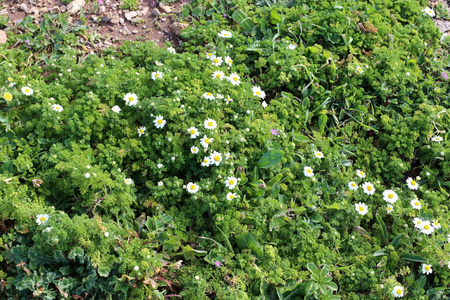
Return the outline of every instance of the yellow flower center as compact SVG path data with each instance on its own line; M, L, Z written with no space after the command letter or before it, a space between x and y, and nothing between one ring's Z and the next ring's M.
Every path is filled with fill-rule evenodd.
M364 209L361 205L359 208L359 211L363 211Z
M388 211L391 211L393 209L390 207L388 207Z
M428 271L430 270L430 267L429 266L425 266L425 270Z
M235 181L231 179L230 181L229 179L229 184L232 185L236 184L235 183Z
M356 183L354 183L350 184L354 187L356 187Z
M191 185L190 189L193 190L197 189L196 188L196 186L195 185Z
M24 91L28 93L30 90L28 89L24 89L26 90Z
M8 81L12 82L13 80L13 78L9 77L8 76Z
M216 77L219 78L221 77L221 74L216 74Z
M46 221L46 217L44 216L40 218L41 223L42 222L45 222Z
M393 194L389 194L388 197L389 198L391 199L395 197L394 196Z
M213 95L211 93L207 93L207 96L211 97Z
M417 221L418 226L419 225L423 222L419 220L420 221Z
M158 119L157 123L161 125L163 122L163 120L162 119Z
M255 94L259 96L262 94L258 91L256 91Z
M397 291L396 291L398 295L401 295L402 294L402 290L401 289L397 289Z
M191 136L192 135L196 133L197 132L193 129L191 130L190 131Z
M369 185L368 187L367 185L367 190L370 191L374 190L373 189L373 187Z
M359 172L360 175L363 176L364 176L364 173L363 172Z
M310 174L311 173L312 173L311 169L307 169L306 172Z
M129 101L132 101L130 102L134 101L134 98L133 97L129 97Z
M215 58L217 59L214 59L214 63L219 63L219 59Z
M204 142L208 144L209 144L210 140L211 139L207 138L203 140L205 141Z
M213 123L212 122L208 122L208 126L213 126Z
M415 204L417 206L421 205L420 204L420 203L416 201Z
M220 161L220 156L215 156L214 159L216 161Z
M237 77L233 77L234 82L235 81L238 81L238 78Z
M413 180L409 183L412 185L416 185L416 181Z
M426 230L429 230L430 228L430 226L428 225L424 225L424 229Z
M159 77L161 75L159 74L155 74L155 77Z

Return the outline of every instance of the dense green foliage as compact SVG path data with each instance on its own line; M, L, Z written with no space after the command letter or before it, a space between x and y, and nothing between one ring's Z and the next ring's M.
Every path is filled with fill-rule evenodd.
M253 3L225 0L191 3L181 15L193 24L183 32L183 48L159 48L149 42L124 43L119 49L109 48L99 55L85 52L78 38L87 28L67 25L64 15L48 15L39 27L26 18L14 28L6 28L9 42L1 46L0 159L0 290L11 299L104 299L160 299L176 297L187 299L390 299L394 294L411 299L441 299L450 295L450 232L448 223L450 178L449 151L449 40L443 39L424 10L425 1L281 1L263 0Z

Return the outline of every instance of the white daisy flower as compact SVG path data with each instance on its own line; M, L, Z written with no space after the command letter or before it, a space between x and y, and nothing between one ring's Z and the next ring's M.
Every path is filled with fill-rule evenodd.
M210 118L208 118L208 119L204 121L204 127L207 129L212 130L217 128L217 124L216 121Z
M367 214L368 210L368 206L365 204L361 202L360 202L356 204L355 203L355 208L358 213L362 215L363 215Z
M433 220L431 224L434 228L435 229L440 229L441 227L441 225L438 220Z
M433 272L432 267L431 265L426 264L422 264L422 273L428 275L432 273Z
M395 286L392 291L391 294L392 296L397 297L399 298L404 296L404 290L402 286Z
M227 78L229 82L233 85L237 85L236 86L240 84L241 83L240 78L240 77L237 73L233 72L235 73L231 73L229 77Z
M414 180L410 177L408 177L406 181L407 184L409 189L413 190L417 190L419 188L419 184Z
M424 233L428 235L432 233L434 231L434 227L431 225L429 221L424 221L422 222L421 233Z
M33 94L33 89L29 88L31 87L25 86L21 88L22 93L26 95L27 96L29 96Z
M313 177L314 175L313 169L311 167L307 166L305 166L303 170L304 175L307 177Z
M261 104L263 108L265 108L269 105L265 102L267 101L263 101Z
M387 204L387 212L388 214L392 212L393 210L393 206L391 204Z
M264 99L266 96L265 92L261 90L262 89L258 86L253 86L252 89L253 95L258 97L262 99Z
M222 38L230 38L232 37L232 33L230 31L222 30L222 31L218 33L218 36Z
M216 96L217 99L224 99L224 96L221 94L217 93Z
M413 201L412 199L410 203L412 207L412 208L420 210L421 208L421 204L419 200L417 199L413 199Z
M228 95L226 99L225 97L225 100L227 105L234 100Z
M364 193L366 193L368 195L373 195L375 192L375 188L373 184L369 182L365 182L362 186Z
M364 72L365 71L361 68L363 67L357 66L355 70L360 74L363 74Z
M123 99L124 100L126 101L126 105L131 106L133 106L137 104L138 102L138 98L136 94L132 93L126 93Z
M133 183L133 180L130 178L125 178L124 180L125 184L129 185Z
M139 137L141 137L144 133L146 129L146 127L139 127L138 130Z
M288 49L293 50L295 50L297 47L298 46L293 43L291 43L288 45Z
M212 138L208 138L205 134L203 138L202 137L200 141L201 145L205 148L203 149L207 149L210 143L215 139Z
M210 161L212 165L214 165L219 166L222 160L222 154L216 151L213 151L210 156Z
M443 141L443 138L439 136L434 136L430 139L434 142L439 142Z
M164 184L162 181L161 181L159 181L157 185L160 187L165 185Z
M63 111L63 107L61 105L57 104L53 104L52 106L52 110L59 112L62 112Z
M166 122L160 114L159 117L158 115L154 121L153 121L156 128L161 129L165 126Z
M229 152L225 154L225 157L227 161L231 156L231 153Z
M429 7L427 7L423 9L422 12L423 12L431 17L435 17L435 13L434 10Z
M356 173L358 177L363 179L364 177L365 179L366 175L363 171L359 170L356 170Z
M120 113L121 109L118 105L116 105L112 107L111 110L116 113Z
M383 193L383 199L387 202L394 204L398 199L398 196L396 192L392 190L385 190Z
M207 52L205 55L207 59L212 60L215 56L215 52Z
M169 53L176 54L176 50L172 47L168 47L167 50Z
M235 188L236 187L238 182L237 178L233 177L234 176L229 176L225 181L225 186L230 189L230 190Z
M193 139L194 139L199 136L200 133L199 132L197 128L195 127L191 127L187 129L188 133L190 134L190 138Z
M209 92L205 92L202 96L204 98L210 100L214 100L215 98L213 94Z
M90 178L90 173L85 173L84 176L86 178Z
M211 165L211 161L210 157L205 156L203 159L202 164L201 162L201 166L208 167Z
M155 63L157 66L161 66L164 65L164 64L158 61L155 61Z
M49 218L49 215L47 214L40 214L36 215L36 223L39 225L45 225Z
M322 152L318 151L314 151L314 155L316 158L320 158L318 159L324 158L324 156Z
M157 165L158 170L159 169L163 168L164 165L160 163L158 164Z
M227 64L231 67L233 63L233 60L229 57L231 56L226 56L224 60L226 64Z
M223 80L223 79L225 76L224 72L222 71L214 71L212 74L212 78L215 79Z
M163 73L159 71L155 71L157 72L152 72L151 75L151 79L155 81L155 80L160 79L162 79L163 75Z
M196 183L189 182L186 187L187 191L192 194L195 194L199 189L199 185L195 184Z
M211 60L213 66L221 66L221 65L223 61L222 57L218 56L214 56Z
M196 146L192 146L190 149L191 153L196 154L199 152L199 148Z
M352 181L348 183L348 188L351 190L356 190L358 189L358 185L353 181Z
M227 200L228 200L230 201L237 197L237 194L235 193L229 192L229 194L228 192L226 196Z
M422 225L424 221L421 219L417 217L416 216L413 220L413 221L415 228L420 229L422 228Z

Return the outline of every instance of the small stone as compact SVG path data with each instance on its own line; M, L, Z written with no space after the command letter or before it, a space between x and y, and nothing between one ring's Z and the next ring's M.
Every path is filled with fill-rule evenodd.
M149 10L149 7L144 7L141 12L142 16L148 15L147 14Z
M156 17L160 16L161 14L161 12L156 8L152 10L152 15Z
M125 14L125 18L129 21L130 21L137 16L137 12L133 11L130 12Z
M98 18L97 16L93 15L91 17L94 22L97 22Z
M8 15L8 11L6 9L2 9L1 11L0 9L0 16L3 15Z
M99 14L104 14L106 12L106 8L103 4L102 6L99 6Z
M120 20L120 17L118 15L115 15L111 16L110 20L111 24L119 24Z
M61 6L60 7L60 11L63 13L67 11L67 6L63 5Z
M125 22L123 18L120 18L119 21L119 23L123 25Z
M161 21L164 22L166 21L166 18L162 18Z
M84 7L85 3L86 5L85 0L75 0L68 4L67 8L69 15L74 15L80 12L80 10Z
M110 17L104 16L101 18L101 22L106 23L110 23L111 20L108 18Z
M57 7L54 7L48 10L53 14L57 14L61 13L61 12L60 8L56 6Z
M166 13L171 13L173 10L174 9L170 6L163 5L161 1L159 4L159 7Z
M20 9L24 11L25 13L29 13L27 12L29 11L27 5L24 3L23 2L20 6Z
M132 32L133 34L137 34L138 32L138 30L133 30Z
M1 30L0 31L0 44L5 44L7 40L7 35L5 31Z
M172 32L177 36L181 36L181 31L189 27L189 24L185 23L177 22L175 22L170 25L170 27Z

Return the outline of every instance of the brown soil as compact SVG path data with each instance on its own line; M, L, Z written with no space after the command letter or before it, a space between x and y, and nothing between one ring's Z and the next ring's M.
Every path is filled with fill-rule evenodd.
M170 27L173 23L179 21L179 16L184 5L188 3L179 1L166 4L166 9L169 8L170 12L166 13L160 6L157 0L140 0L138 9L133 11L127 10L120 8L121 0L87 0L83 8L86 21L90 32L100 36L95 42L96 43L85 45L92 49L99 49L111 46L116 46L125 40L133 41L138 40L155 41L159 46L163 46L165 42L170 42L174 47L179 46L181 40L174 31ZM28 15L34 17L36 24L41 21L45 13L62 13L67 11L68 5L63 4L60 0L25 0L21 1L13 0L7 0L0 4L0 14L7 14L10 18L10 26L19 22ZM82 21L79 12L69 17L69 21L76 22ZM137 16L127 19L126 14L132 12L136 12ZM162 15L157 16L158 10Z

